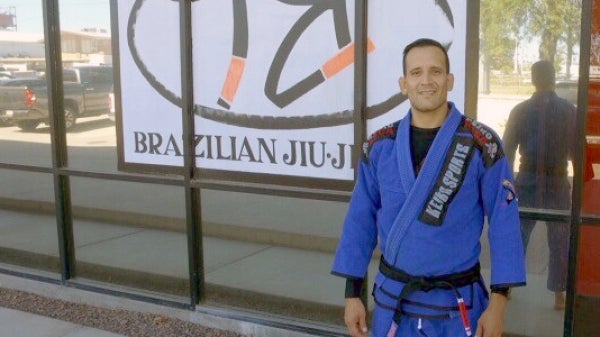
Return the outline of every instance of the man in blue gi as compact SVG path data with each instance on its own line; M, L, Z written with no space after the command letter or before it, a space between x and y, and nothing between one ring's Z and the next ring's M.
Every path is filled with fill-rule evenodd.
M360 292L374 249L378 246L382 254L373 292L375 303L371 333L375 337L441 336L454 337L462 336L501 337L508 289L525 284L525 264L519 223L518 204L512 182L512 171L504 155L500 138L489 128L460 113L446 98L454 83L446 49L435 40L420 39L405 47L403 58L404 75L399 82L402 91L410 100L411 108L407 116L395 123L376 132L365 145L354 190L331 272L347 278L345 320L352 337L367 336L366 309L360 298ZM479 259L484 217L489 221L488 236L491 253L491 294L489 298L480 272Z

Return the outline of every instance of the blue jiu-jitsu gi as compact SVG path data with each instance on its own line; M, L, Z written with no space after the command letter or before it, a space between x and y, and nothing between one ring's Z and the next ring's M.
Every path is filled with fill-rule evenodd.
M525 284L525 270L517 201L512 183L512 171L504 155L499 137L489 128L463 115L450 103L450 112L431 145L419 174L415 175L412 162L409 137L411 112L402 120L375 133L365 145L363 157L359 165L359 172L332 269L334 274L349 278L364 278L376 245L382 251L382 260L373 291L375 306L371 331L373 336L414 336L419 329L428 336L466 336L457 305L457 294L464 298L474 334L477 320L488 305L487 291L481 279L452 288L436 287L425 289L409 290L406 283L390 277L388 273L382 273L382 264L408 275L418 277L435 277L455 275L474 270L479 274L480 238L486 216L489 223L488 236L491 252L491 285L514 286Z

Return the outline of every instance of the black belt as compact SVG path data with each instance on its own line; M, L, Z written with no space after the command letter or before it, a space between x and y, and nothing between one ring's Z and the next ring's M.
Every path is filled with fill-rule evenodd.
M427 292L433 289L446 289L451 290L455 293L457 300L462 301L462 296L458 290L458 288L481 281L480 266L479 262L468 270L455 273L431 277L427 276L417 276L411 275L406 272L391 265L382 256L379 265L379 271L385 276L396 281L406 283L398 298L397 305L394 315L394 322L399 325L401 320L402 312L402 301L414 292L419 291Z
M450 289L459 288L477 282L481 279L480 268L480 264L478 263L471 268L467 270L455 273L431 277L423 276L415 276L410 274L389 264L382 255L379 266L379 271L388 278L404 283L408 286L415 287L414 291L428 291L435 288Z

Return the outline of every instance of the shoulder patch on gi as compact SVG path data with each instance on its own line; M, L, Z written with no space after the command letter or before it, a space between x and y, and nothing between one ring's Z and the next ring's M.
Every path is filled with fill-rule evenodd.
M486 168L494 165L499 160L504 157L501 140L500 139L493 129L468 117L464 117L463 122L463 128L467 129L472 135L477 149L481 151Z
M506 179L504 179L502 183L504 190L505 188L506 194L506 202L510 204L513 200L517 199L517 197L514 186L510 180Z
M380 129L371 135L366 142L363 143L362 156L364 160L368 160L370 152L375 143L383 139L395 139L396 137L399 124L399 121L397 121L384 127Z

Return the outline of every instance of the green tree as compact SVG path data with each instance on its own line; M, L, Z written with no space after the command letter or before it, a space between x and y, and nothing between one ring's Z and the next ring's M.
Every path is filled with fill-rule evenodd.
M566 74L567 78L571 78L571 65L573 54L573 50L576 45L578 45L581 38L581 18L582 0L572 0L572 5L567 7L566 22L565 40L567 56L566 54Z
M528 11L527 12L528 4L534 0L482 0L480 6L480 47L483 67L484 81L482 88L484 92L489 92L489 82L490 74L492 69L503 69L512 68L515 51L522 37L523 33L521 29L527 21Z
M539 59L549 60L554 63L564 57L567 63L567 75L569 75L570 65L573 53L573 48L579 43L580 35L581 0L482 0L480 7L480 24L481 54L485 79L489 77L491 69L501 70L512 67L515 53L521 43L525 41L539 41L538 51ZM565 53L557 56L559 40L567 47ZM489 87L489 83L482 83L484 90ZM516 71L520 73L518 67Z
M528 25L528 30L529 34L540 37L539 54L539 59L550 61L554 63L556 56L559 39L563 39L568 48L568 54L572 53L572 49L575 43L574 39L578 39L581 5L581 1L565 0L536 0L529 9L531 13L531 19Z

